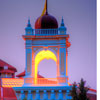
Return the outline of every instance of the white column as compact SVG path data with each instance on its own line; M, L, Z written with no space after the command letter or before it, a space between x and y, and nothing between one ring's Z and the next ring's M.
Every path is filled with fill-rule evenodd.
M59 48L59 61L60 73L60 77L66 77L66 47L62 46Z
M63 100L63 95L62 90L59 90L58 96L58 100Z
M44 90L43 99L44 100L48 100L48 95L46 90Z
M32 69L31 71L32 65L32 48L27 47L26 50L26 64L25 73L26 71L25 75L27 76L31 76Z
M40 100L40 95L39 90L36 90L35 100L36 98L36 100Z
M56 96L55 98L55 91L53 90L51 90L51 94L50 98L51 100L55 100Z
M21 90L21 100L24 100L25 99L25 95L23 90Z
M58 83L61 85L68 85L66 73L66 62L67 64L66 59L66 46L65 45L61 45L59 49L59 76L57 77L58 79Z
M70 91L68 90L66 90L66 100L71 100L72 98L69 94Z
M32 95L31 90L28 90L27 100L33 100L33 96Z

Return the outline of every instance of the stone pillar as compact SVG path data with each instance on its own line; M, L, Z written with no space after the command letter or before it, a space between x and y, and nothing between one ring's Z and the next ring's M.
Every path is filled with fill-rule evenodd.
M26 63L25 74L26 78L27 76L30 77L31 77L32 69L31 70L32 66L32 48L30 47L26 47ZM26 45L27 43L28 42L30 41L26 41Z
M40 100L40 95L39 90L36 90L35 100L36 98L36 100Z
M21 100L24 100L25 99L25 95L23 90L21 90Z
M66 47L62 46L61 46L59 50L59 54L60 58L59 56L60 61L59 59L60 71L60 77L63 77L61 76L66 77Z
M32 48L32 67L31 69L32 71L31 75L34 79L35 75L35 52L36 48Z
M57 76L58 82L59 84L68 85L66 73L67 73L67 69L66 64L67 66L66 58L67 60L66 53L66 46L65 45L61 45L59 49L59 76ZM63 41L62 40L62 42L63 42Z
M55 98L55 91L53 90L51 90L51 94L50 98L51 100L55 100L56 96Z
M66 100L72 100L72 98L69 94L70 91L68 90L66 90Z
M58 96L58 100L63 100L63 95L62 90L59 90Z
M31 90L28 90L27 100L33 100L33 96L32 95Z
M34 72L33 68L32 63L33 65L33 57L34 53L32 49L33 48L29 46L28 48L28 44L27 46L28 42L30 43L32 41L27 40L26 43L26 62L25 73L24 82L23 86L32 86L34 83L34 79L33 79L34 77L33 70Z
M48 95L46 90L44 90L43 99L44 100L48 100Z
M69 95L69 90L66 90L66 100L68 99Z

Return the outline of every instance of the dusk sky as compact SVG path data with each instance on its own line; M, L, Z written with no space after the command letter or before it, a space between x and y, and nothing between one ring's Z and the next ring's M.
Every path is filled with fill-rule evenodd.
M55 16L60 26L62 16L63 16L65 24L67 28L67 32L70 36L69 40L71 44L71 46L68 50L68 72L69 82L73 84L74 81L79 82L81 78L82 78L87 81L87 85L94 89L96 89L96 0L48 0L48 11L51 15ZM24 46L25 41L22 39L22 35L26 34L25 33L25 28L27 24L28 17L30 17L31 22L33 29L36 20L41 14L44 7L45 0L0 0L0 59L1 59L16 67L18 71L17 74L23 71L24 71L25 65L25 44ZM39 67L40 74L46 77L55 77L56 73L56 64L54 61L50 60L42 60L44 61L40 62Z

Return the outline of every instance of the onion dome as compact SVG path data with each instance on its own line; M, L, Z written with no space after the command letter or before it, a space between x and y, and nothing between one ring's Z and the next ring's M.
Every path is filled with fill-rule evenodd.
M55 17L54 17L49 14L48 15L47 6L47 0L46 0L44 9L42 15L36 20L35 25L35 29L54 29L58 28L58 23Z
M45 14L44 15L39 17L36 21L35 25L35 29L54 29L58 28L58 23L55 17L52 16L47 13Z

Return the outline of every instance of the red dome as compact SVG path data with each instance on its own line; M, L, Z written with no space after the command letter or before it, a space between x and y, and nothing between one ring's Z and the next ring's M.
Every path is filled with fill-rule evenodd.
M41 16L36 20L35 25L35 29L54 29L58 28L58 23L56 19L57 18L55 18L47 13L45 14L42 16Z

